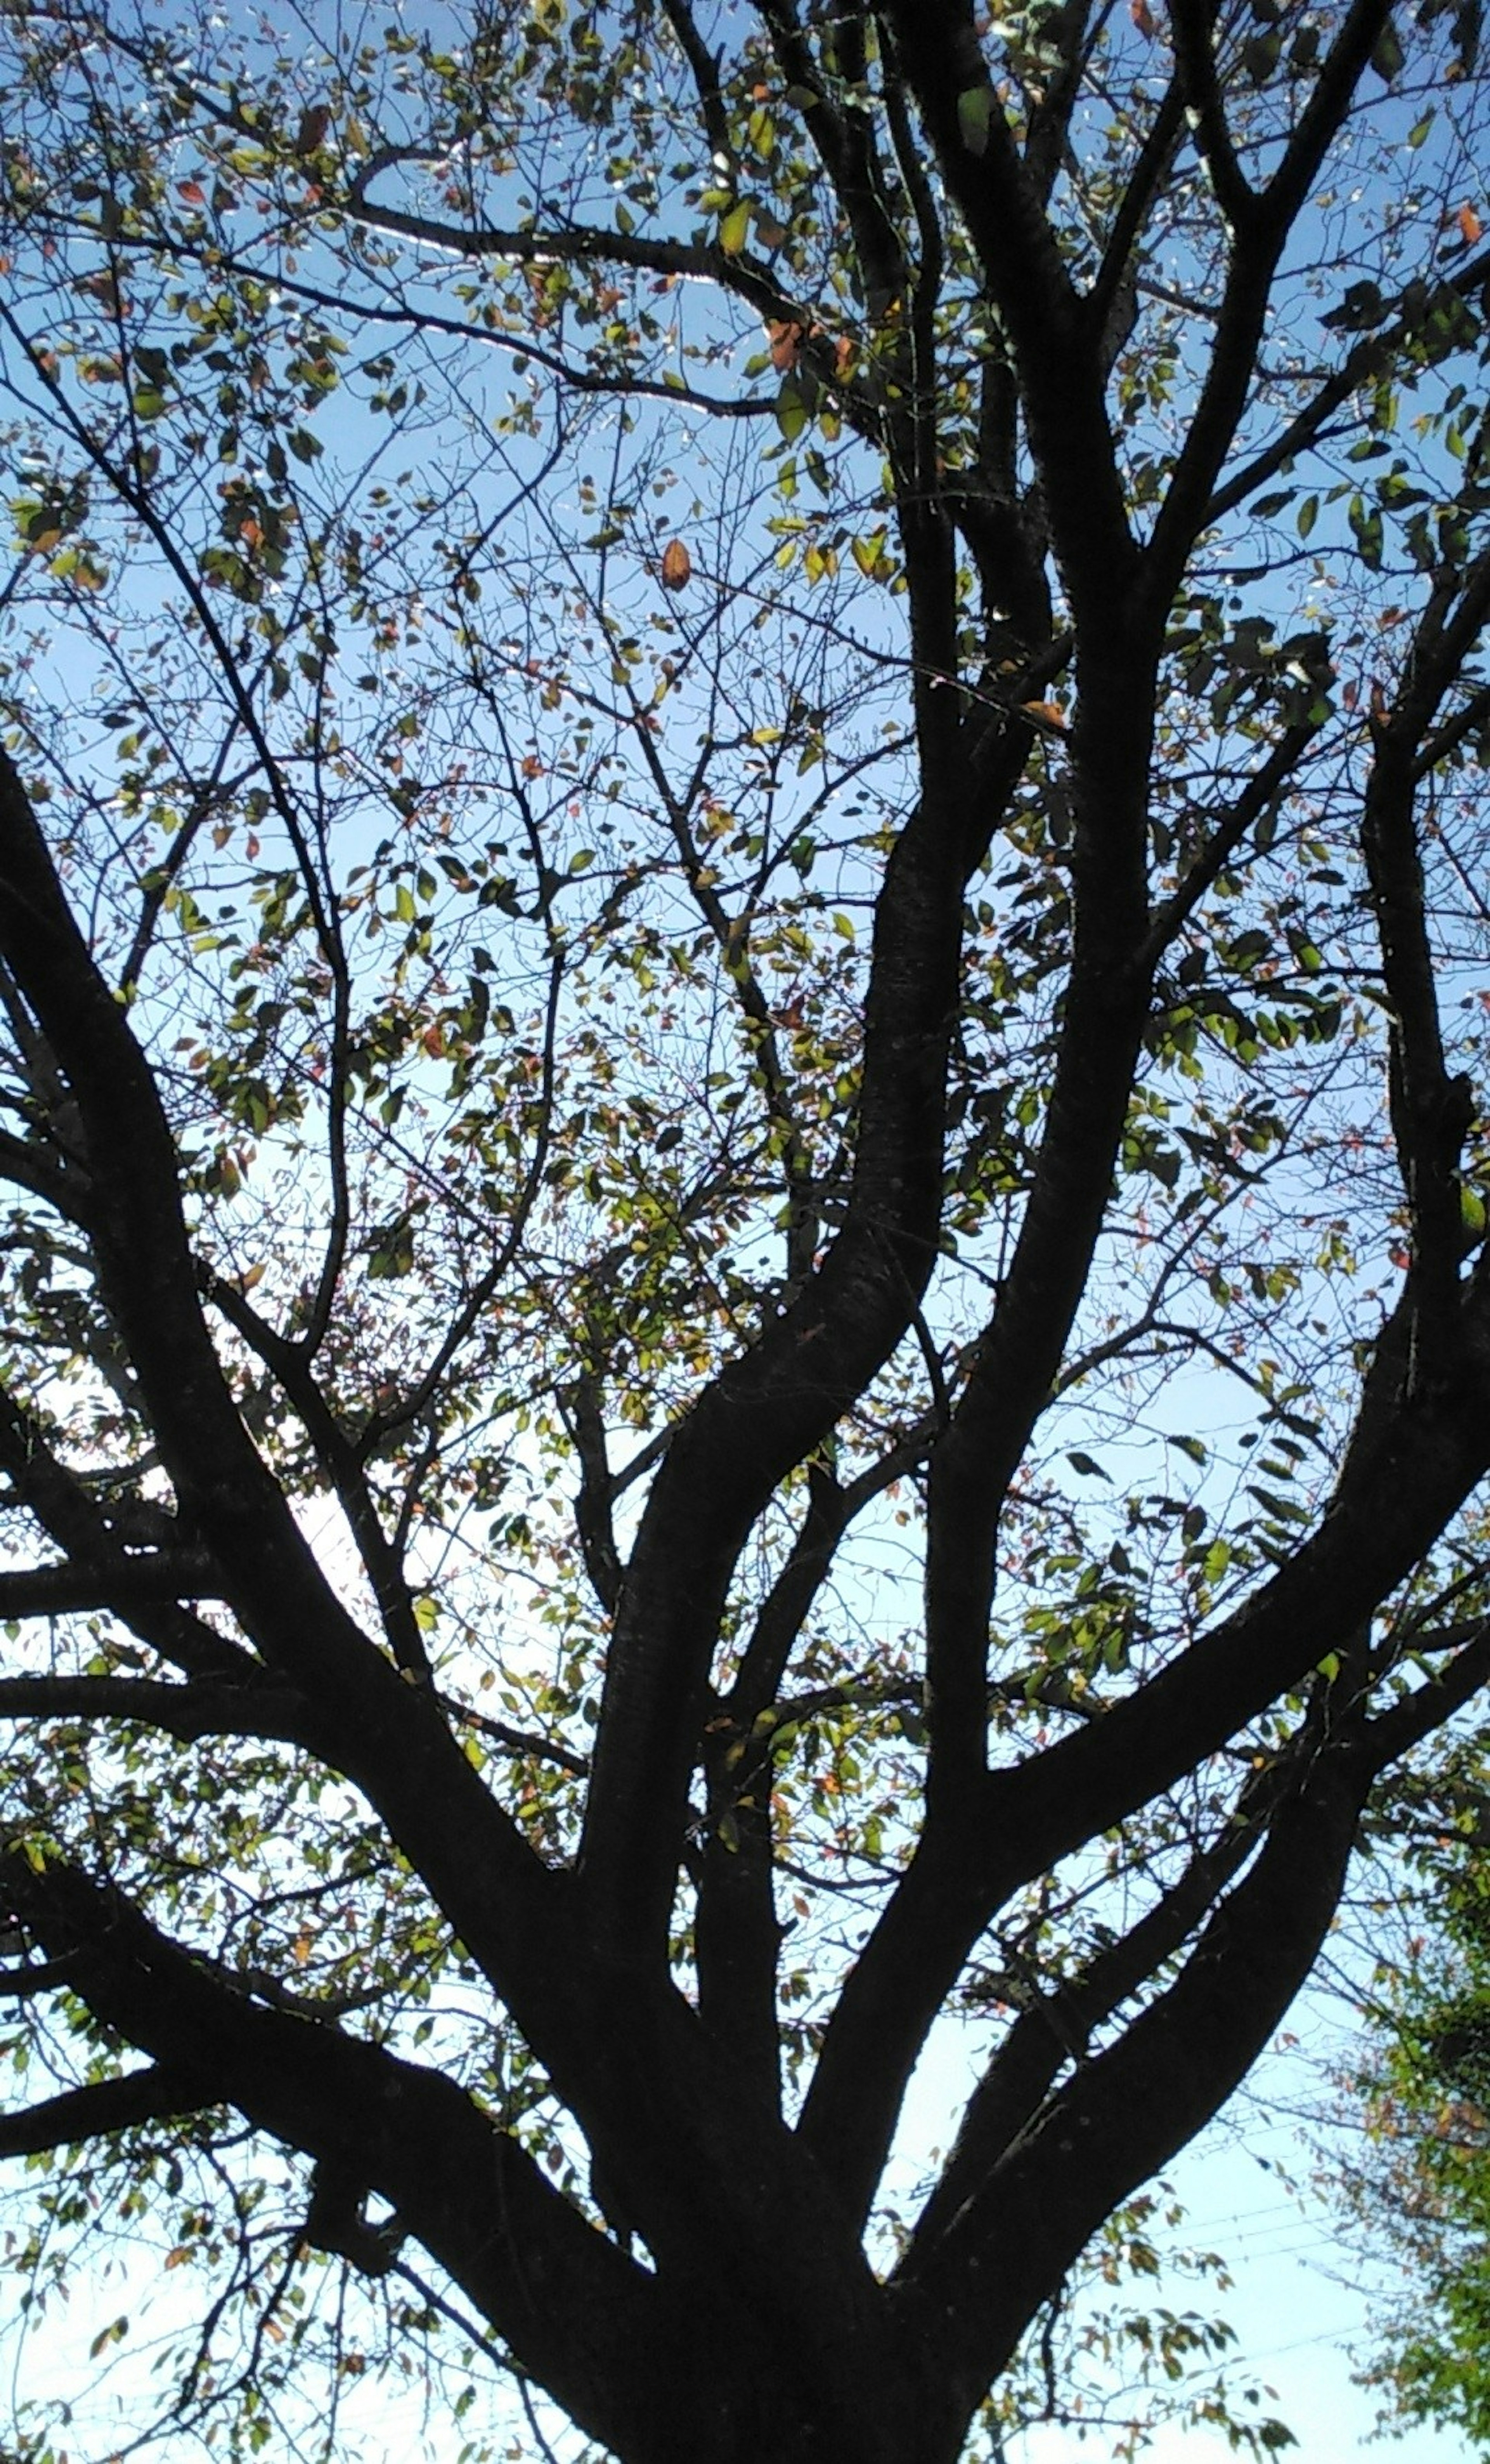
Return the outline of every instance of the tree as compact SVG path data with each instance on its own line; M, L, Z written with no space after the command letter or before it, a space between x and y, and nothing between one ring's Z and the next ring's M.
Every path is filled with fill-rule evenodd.
M250 2448L319 2333L316 2288L350 2276L367 2307L326 2313L340 2382L367 2364L369 2319L410 2356L456 2317L625 2464L949 2460L1009 2416L1017 2361L1090 2244L1245 2076L1316 1960L1375 1785L1490 1677L1481 770L1490 729L1483 83L1469 6L1045 6L985 21L949 0L710 12L674 0L257 23L59 3L7 14L4 348L14 494L0 797L7 1558L6 1995L33 2303L109 2212L162 2239L171 2297L201 2280L201 2319L161 2418L186 2431L224 2405ZM949 2154L902 2132L911 2072L950 2040L976 2060Z
M1486 1771L1483 1733L1454 1741L1430 1769L1406 1775L1395 1810L1411 1860L1412 1889L1397 1914L1404 1940L1398 1958L1381 1962L1355 2063L1344 2079L1341 2113L1357 2134L1357 2150L1343 2164L1333 2133L1325 2176L1348 2230L1371 2259L1388 2264L1390 2292L1378 2305L1376 2351L1362 2380L1383 2393L1391 2418L1455 2429L1482 2453L1490 2449L1490 2389L1484 2365L1490 2297L1490 1926L1483 1859Z

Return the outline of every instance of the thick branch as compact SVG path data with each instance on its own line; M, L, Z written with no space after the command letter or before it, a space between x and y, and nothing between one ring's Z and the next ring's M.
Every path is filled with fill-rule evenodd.
M1142 639L1095 644L1079 658L1081 695L1071 745L1076 909L1073 949L1048 1108L1030 1194L999 1300L957 1407L931 1455L926 1594L928 1704L931 1729L928 1823L966 1820L984 1771L987 1639L996 1534L1007 1489L1054 1385L1106 1217L1151 986L1145 878L1153 663Z
M1490 1681L1490 1620L1480 1619L1467 1630L1466 1639L1451 1661L1429 1681L1412 1690L1389 1709L1365 1724L1365 1733L1375 1770L1384 1770L1439 1728ZM1414 1649L1442 1648L1443 1638L1432 1635L1413 1639Z
M25 1140L9 1132L0 1132L0 1176L30 1191L77 1227L87 1230L89 1221L88 1190L85 1172L65 1155L59 1156L39 1141Z
M748 1351L727 1366L679 1426L652 1490L622 1593L609 1657L581 1865L596 1940L616 1959L645 1940L653 1958L664 1957L689 1788L702 1725L708 1671L732 1571L750 1526L781 1477L814 1449L872 1377L909 1324L936 1257L948 1057L959 961L963 887L997 818L996 802L974 798L966 745L952 693L935 690L953 643L955 600L949 528L923 507L904 523L912 614L922 798L887 860L879 899L865 1017L858 1138L844 1220L822 1265ZM646 1791L636 1788L637 1770L652 1774Z
M27 2156L91 2142L121 2130L159 2121L180 2121L217 2101L201 2084L181 2073L158 2063L146 2069L61 2093L37 2104L0 2118L0 2157Z
M907 275L904 253L886 198L871 116L854 101L832 102L791 0L756 0L785 78L802 97L802 110L810 137L834 187L851 231L870 319L877 325L905 293ZM856 48L858 76L845 80L857 84L863 77L864 17L853 9L844 8L833 19L834 38L841 50Z
M662 0L664 11L692 76L706 133L715 159L727 164L733 160L730 122L718 77L722 54L709 51L688 0Z
M801 2127L849 2198L866 2209L892 2133L900 2100L925 2034L982 1930L1013 1891L1172 1786L1369 1621L1384 1597L1419 1562L1490 1464L1490 1418L1485 1401L1490 1351L1490 1275L1484 1276L1462 1306L1456 1383L1404 1395L1410 1317L1405 1309L1384 1331L1333 1499L1316 1531L1253 1597L1106 1715L1016 1767L982 1780L976 1825L927 1836L847 1982L824 2043Z
M1274 277L1292 227L1326 151L1346 117L1355 85L1365 69L1388 11L1389 0L1355 0L1321 69L1312 95L1260 209L1249 209L1233 229L1230 266L1208 371L1145 556L1145 601L1168 607L1201 524L1225 456L1233 445L1254 381Z
M1049 2087L1070 2059L1085 2060L1088 2038L1178 1950L1205 1917L1216 1897L1255 1852L1260 1831L1287 1776L1287 1765L1275 1764L1248 1788L1219 1836L1193 1856L1178 1879L1129 1930L1092 1957L1075 1977L1041 1993L1014 2022L970 2101L944 2172L916 2227L917 2248L931 2250L1029 2123Z
M430 1664L400 1554L384 1532L360 1451L339 1423L317 1382L306 1344L278 1337L245 1297L223 1280L204 1270L199 1278L203 1289L271 1371L298 1416L342 1507L374 1594L398 1668L423 1684L430 1681Z
M223 1572L235 1614L265 1660L316 1700L339 1767L366 1790L473 1954L510 1988L519 1970L548 2009L568 1979L554 1968L555 1881L477 1777L427 1689L408 1686L346 1612L241 1420L204 1320L181 1206L174 1147L150 1069L119 1003L94 965L65 901L18 774L0 752L0 947L51 1043L81 1119L97 1194L94 1235L105 1302L129 1352L177 1496Z
M23 1587L35 1575L45 1573L42 1590L62 1586L69 1569L80 1591L94 1595L72 1605L115 1604L124 1623L187 1674L214 1674L249 1683L258 1676L260 1663L196 1616L175 1604L183 1595L137 1590L131 1569L146 1561L130 1555L93 1495L54 1455L38 1418L0 1389L0 1463L10 1475L14 1502L27 1508L67 1556L65 1570L34 1570L12 1577L18 1589L14 1615L29 1614ZM221 1591L216 1578L197 1590ZM172 1563L187 1552L172 1550Z
M1138 2017L1110 2050L1077 2067L1067 2084L931 2246L913 2245L907 2276L956 2321L964 2358L991 2377L1008 2357L1035 2308L1054 2291L1102 2218L1182 2147L1218 2109L1264 2047L1309 1971L1335 1911L1370 1772L1367 1756L1336 1749L1316 1758L1304 1788L1280 1810L1252 1870L1222 1903L1174 1984Z
M1262 197L1265 213L1280 236L1287 232L1303 207L1314 180L1348 114L1353 94L1391 14L1391 0L1353 0L1319 70L1312 93Z
M119 1609L149 1603L171 1603L221 1595L222 1585L213 1562L204 1551L185 1550L130 1556L121 1552L108 1571L69 1564L9 1570L0 1573L0 1617L52 1616L100 1608Z
M575 1505L575 1521L587 1573L600 1604L607 1615L614 1613L622 1586L622 1566L615 1536L612 1507L614 1489L601 1403L601 1384L598 1377L586 1370L568 1393L555 1397L567 1417L580 1467L580 1484Z
M1464 1246L1459 1178L1460 1153L1475 1112L1469 1081L1450 1078L1445 1066L1414 814L1414 788L1410 749L1389 738L1379 739L1366 798L1362 840L1377 923L1391 1025L1389 1089L1391 1119L1412 1222L1413 1252L1409 1278L1414 1311L1413 1375L1438 1374L1457 1331L1458 1271Z
M1086 300L1086 313L1095 330L1106 338L1131 280L1138 245L1151 208L1165 182L1185 128L1184 99L1179 79L1173 77L1167 87L1121 198L1105 245L1102 261Z
M191 1743L212 1734L296 1743L313 1753L322 1749L313 1707L295 1691L264 1681L250 1683L202 1676L182 1683L116 1677L19 1676L0 1679L0 1719L48 1720L64 1719L139 1724Z
M1207 0L1172 0L1171 20L1184 101L1194 134L1195 143L1222 214L1232 231L1243 230L1255 216L1258 200L1239 165L1231 137L1216 59L1215 39L1220 12Z
M1403 690L1391 718L1373 725L1373 759L1363 813L1362 843L1381 948L1384 984L1391 1017L1390 1106L1392 1130L1411 1215L1413 1250L1410 1283L1414 1312L1413 1375L1440 1374L1457 1328L1458 1271L1465 1245L1458 1164L1476 1107L1469 1080L1450 1077L1445 1063L1415 810L1419 748L1446 691L1480 637L1490 605L1490 556L1486 552L1456 597L1451 583L1437 591L1419 619Z
M733 1687L706 1730L704 1760L710 1812L696 1877L695 1946L700 2013L708 2026L736 2050L763 2099L778 2106L780 2083L777 1982L780 1931L775 1902L775 1845L772 1799L779 1726L771 1715L794 1646L844 1534L862 1508L925 1455L925 1434L904 1444L842 1486L818 1458L808 1465L808 1507L789 1556L760 1609Z
M591 2434L623 2450L640 2430L625 2392L649 2375L636 2364L656 2337L658 2302L653 2282L586 2224L510 2135L498 2129L453 2082L334 2028L266 2009L234 1991L224 1975L167 1940L124 1895L50 1859L38 1868L14 1848L6 1858L6 1896L49 1952L73 1959L77 1990L99 2017L167 2071L196 2082L191 2103L230 2102L267 2134L376 2190Z
M960 0L893 0L888 10L909 82L951 192L987 275L990 293L1012 341L1033 452L1043 483L1052 535L1080 625L1085 616L1112 622L1137 561L1105 408L1101 342L1074 292L1032 178L1019 156L1000 98L989 73L970 11Z

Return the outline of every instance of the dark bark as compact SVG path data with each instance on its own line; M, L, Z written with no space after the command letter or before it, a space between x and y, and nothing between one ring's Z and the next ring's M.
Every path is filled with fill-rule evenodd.
M1382 693L1362 795L1362 859L1392 1036L1391 1121L1413 1259L1361 1378L1359 1412L1311 1527L1247 1595L1197 1632L1144 1637L1146 1656L1074 1692L1055 1658L1023 1685L990 1664L995 1573L1013 1501L1062 1385L1128 1335L1085 1322L1165 980L1208 899L1260 842L1325 723L1327 649L1306 670L1315 699L1223 716L1228 778L1197 825L1187 865L1153 885L1166 700L1178 697L1172 633L1210 526L1291 456L1422 321L1406 294L1390 324L1310 386L1301 377L1274 432L1257 377L1281 264L1387 16L1386 0L1351 0L1286 134L1259 149L1216 60L1210 0L1175 0L1172 68L1137 103L1126 184L1076 238L1055 226L1100 11L1070 0L1043 21L1049 58L1018 99L964 0L896 0L822 22L772 0L747 63L800 124L844 298L824 307L778 279L776 241L763 253L559 217L501 229L385 201L382 183L451 148L384 147L344 177L340 209L372 234L436 247L482 266L586 268L711 287L798 338L793 363L883 462L905 619L914 787L856 860L873 883L873 929L836 1165L823 1171L794 1083L781 987L730 909L695 826L702 766L680 793L640 724L640 769L769 1132L763 1183L784 1199L787 1274L696 1391L620 1474L606 1450L613 1379L601 1309L582 1320L556 1382L576 1465L575 1558L604 1616L604 1677L592 1751L456 1703L417 1617L416 1464L399 1499L379 1488L380 1447L456 1413L467 1348L536 1221L554 1150L555 1045L567 988L551 891L538 1113L507 1221L468 1259L448 1318L393 1400L366 1397L359 1419L337 1397L336 1309L355 1249L347 1181L352 979L329 894L282 768L255 736L255 756L299 869L328 1009L327 1220L298 1319L284 1332L198 1255L146 1002L131 1011L97 962L16 759L0 751L0 994L19 1059L0 1173L65 1226L95 1286L103 1347L126 1385L140 1458L90 1479L52 1441L47 1364L0 1394L0 1463L25 1552L0 1572L0 1618L93 1613L128 1629L148 1674L118 1674L105 1661L0 1678L0 1716L48 1735L284 1748L299 1771L351 1788L589 2147L592 2200L555 2186L515 2125L354 2026L382 1990L335 2002L172 1935L137 1835L63 1857L42 1779L19 1753L2 1906L25 1947L0 1970L0 1997L26 2009L54 1991L78 1999L118 2069L0 2122L0 2155L32 2153L133 2131L203 2132L227 2112L304 2168L303 2238L363 2275L421 2244L517 2364L625 2464L954 2464L977 2404L1104 2219L1224 2102L1306 1976L1339 1899L1366 1792L1385 1763L1470 1702L1490 1668L1481 1624L1415 1691L1372 1697L1403 1641L1387 1615L1490 1469L1490 1251L1467 1265L1471 1090L1450 1071L1422 860L1424 779L1486 711L1471 663L1490 614L1490 559L1444 571L1413 636L1394 702ZM799 2116L782 2099L782 1737L817 1712L892 1704L925 1723L924 1797L901 1808ZM1173 1828L1152 1894L1117 1938L1022 1988L894 2270L884 2279L866 2251L906 2088L938 2016L1025 1887L1164 1806ZM941 1349L923 1304L952 1234L946 1184L953 1098L974 1102L969 890L1001 830L1046 904L1041 1078L1020 1134L1019 1198L978 1324ZM1187 146L1225 224L1208 359L1162 486L1131 490L1130 439L1112 407L1164 187ZM924 1483L925 1600L912 1678L901 1660L820 1685L809 1645L815 1613L855 1524L898 1478ZM308 1540L285 1458L247 1426L235 1378L245 1347L353 1535L368 1622ZM736 139L741 65L684 0L663 0L705 144L732 185L749 176ZM471 1764L472 1730L583 1790L582 1835L562 1869ZM95 474L171 560L141 455L88 445ZM186 588L197 636L233 673L231 739L252 701L200 579ZM1219 1758L1271 1715L1271 1759L1217 1809ZM1048 1707L1057 1735L990 1752L991 1714ZM78 451L91 435L44 352L27 366ZM171 71L171 93L257 140L248 109ZM126 992L148 953L164 892L150 884ZM778 1551L738 1617L755 1542Z

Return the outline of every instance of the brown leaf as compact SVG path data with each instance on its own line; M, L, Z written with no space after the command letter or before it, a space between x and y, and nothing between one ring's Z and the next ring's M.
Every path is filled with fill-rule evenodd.
M1155 22L1147 0L1129 0L1129 15L1136 29L1148 39L1152 40L1156 31Z
M687 585L691 576L691 561L688 549L680 539L674 539L668 542L663 553L660 565L660 578L664 587L671 591L681 590Z
M128 301L121 292L116 275L111 269L101 269L77 278L74 288L97 300L105 308L119 313L128 307Z
M318 152L324 142L331 122L331 109L325 102L306 106L301 115L295 141L295 152L302 158Z
M772 320L767 325L772 364L779 372L785 372L795 365L799 356L803 334L803 327L798 322Z

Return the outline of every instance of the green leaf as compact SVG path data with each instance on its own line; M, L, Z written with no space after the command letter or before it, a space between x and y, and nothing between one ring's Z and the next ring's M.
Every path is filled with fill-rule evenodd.
M1370 58L1370 64L1377 76L1390 84L1398 77L1405 63L1405 53L1392 17L1389 16L1383 26Z
M956 106L958 132L964 147L975 156L981 157L987 152L997 98L991 86L987 83L965 90L958 95Z
M790 374L784 378L777 398L775 415L778 429L788 444L796 443L809 427L812 415L796 374Z

